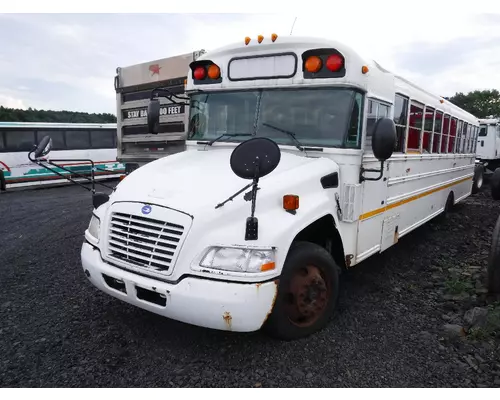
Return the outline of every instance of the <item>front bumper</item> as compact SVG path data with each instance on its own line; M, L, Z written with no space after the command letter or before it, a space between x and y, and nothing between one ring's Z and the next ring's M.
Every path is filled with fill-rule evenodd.
M111 265L102 260L99 250L84 241L81 250L82 267L91 283L103 292L148 311L179 321L198 326L226 331L249 332L259 330L274 306L277 290L277 282L255 283L233 283L190 277L185 278L175 284L171 284L134 274Z

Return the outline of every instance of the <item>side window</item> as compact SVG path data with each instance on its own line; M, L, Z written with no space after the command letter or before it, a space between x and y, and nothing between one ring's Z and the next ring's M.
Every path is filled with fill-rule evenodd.
M361 93L356 92L354 98L351 116L349 122L348 131L348 135L346 143L346 147L351 148L359 148L361 141L361 131L362 123L361 119L362 111L362 97Z
M433 153L439 153L440 151L440 146L442 135L443 111L436 111L435 121L434 126L433 147Z
M0 132L0 152L5 151L4 136L3 132L1 130Z
M66 138L67 149L90 149L90 138L89 131L83 130L68 130L65 132Z
M39 130L41 131L37 131L37 143L38 143L44 138L42 137L49 136L52 140L52 150L62 150L66 148L64 140L64 132L62 131L45 131Z
M408 99L399 95L395 95L394 112L394 120L396 127L396 135L397 133L396 143L394 151L397 152L403 152L405 147L405 138L407 126L408 106Z
M450 129L450 133L448 145L448 153L454 153L455 151L455 144L457 132L457 118L452 118L451 121Z
M370 99L368 102L368 107L367 118L366 131L365 150L371 150L371 141L373 133L373 129L376 121L378 109L378 103Z
M445 113L444 117L442 134L441 147L441 153L447 153L448 145L449 134L450 120L450 115L446 114Z
M432 143L431 141L433 129L435 111L433 108L427 107L425 113L424 129L423 140L423 145L422 147L423 151L432 152Z
M465 153L468 154L470 153L471 137L473 132L472 127L472 125L468 125L467 136L467 138L465 148Z
M496 128L497 137L500 138L500 125L497 125Z
M458 123L457 133L456 146L456 153L461 153L462 132L463 130L463 121L459 120Z
M462 138L461 142L460 153L462 154L466 153L466 144L468 127L468 123L464 122L462 132Z
M390 106L386 104L383 104L375 100L370 99L368 104L367 123L366 131L365 150L371 150L371 140L373 135L373 131L376 121L381 118L389 117Z
M480 130L479 136L482 137L488 136L487 135L487 126L482 126Z
M90 131L91 138L92 148L111 148L115 147L114 144L114 138L115 132L110 130L106 130L101 130Z
M420 151L420 145L421 135L423 124L423 117L424 107L422 104L412 101L410 109L410 120L408 136L408 145L407 147L408 151Z
M35 143L35 131L26 131L10 130L5 132L5 142L6 150L15 152L30 151Z

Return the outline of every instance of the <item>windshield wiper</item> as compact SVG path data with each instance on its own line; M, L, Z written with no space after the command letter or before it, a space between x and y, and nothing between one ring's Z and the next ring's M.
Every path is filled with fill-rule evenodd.
M203 144L211 146L213 143L219 140L224 137L240 137L253 136L253 134L249 133L245 133L231 134L225 133L215 138L210 141L198 141L197 144Z
M289 135L294 141L296 143L295 146L297 148L301 151L323 151L323 148L319 147L304 147L296 137L296 135L292 132L272 125L265 123L263 123L263 125L271 128Z

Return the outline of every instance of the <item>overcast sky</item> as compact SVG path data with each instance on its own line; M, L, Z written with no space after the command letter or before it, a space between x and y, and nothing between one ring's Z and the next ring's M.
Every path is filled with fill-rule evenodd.
M11 107L115 113L116 104L113 83L116 67L129 65L202 49L209 50L234 41L243 40L245 36L269 35L274 32L280 35L289 35L295 15L231 14L0 14L0 105ZM353 46L361 55L375 59L384 67L408 78L442 96L450 96L459 91L500 88L500 11L479 10L475 2L467 2L455 8L436 0L432 7L420 7L410 10L409 5L391 8L379 6L375 1L372 7L363 6L365 12L361 13L356 1L346 7L342 13L326 12L315 15L299 15L293 30L293 36L311 35L339 40Z

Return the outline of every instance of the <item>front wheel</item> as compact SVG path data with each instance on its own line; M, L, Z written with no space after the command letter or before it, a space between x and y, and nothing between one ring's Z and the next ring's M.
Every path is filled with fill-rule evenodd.
M475 168L474 172L472 190L472 194L474 194L478 193L481 189L483 185L483 181L484 169L482 165L477 165Z
M296 242L292 246L287 257L280 280L277 297L272 312L264 326L264 330L271 336L284 340L291 340L308 336L324 328L333 314L338 298L340 269L336 264L329 252L317 244L306 242Z

